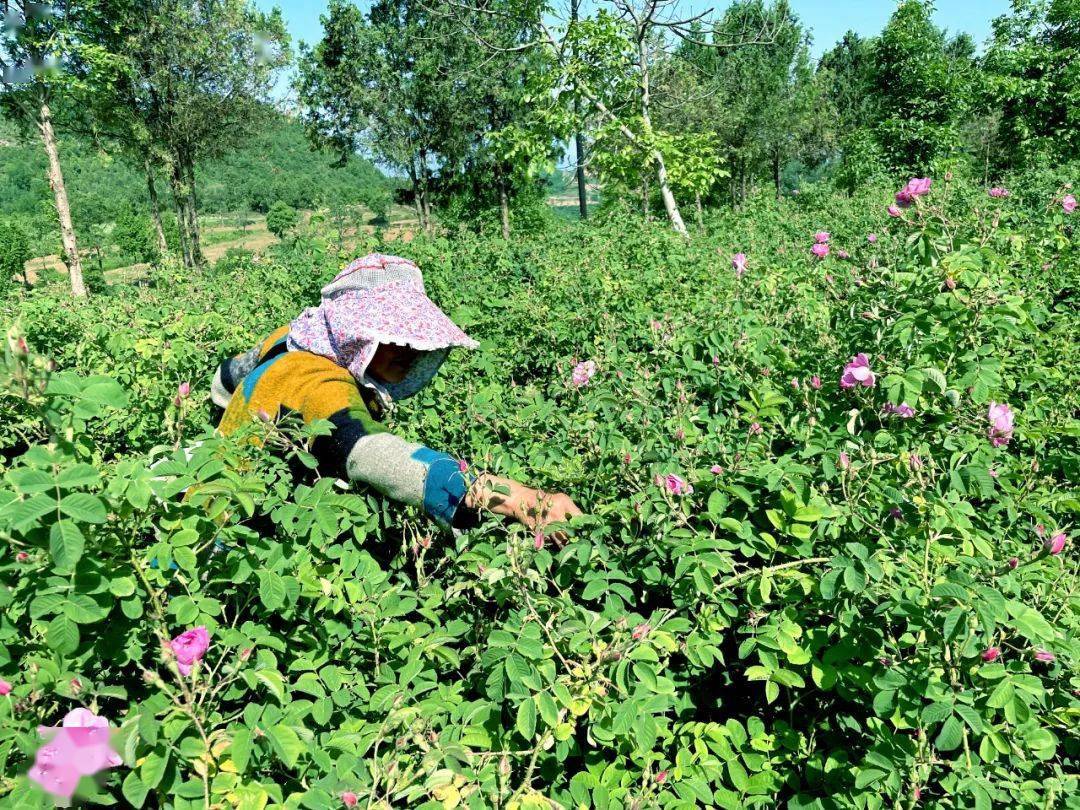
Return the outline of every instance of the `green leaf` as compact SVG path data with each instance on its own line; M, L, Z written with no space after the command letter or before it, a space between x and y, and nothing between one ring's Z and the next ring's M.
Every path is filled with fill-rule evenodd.
M121 788L123 796L130 805L136 808L141 808L151 788L143 782L137 772L133 770L128 773L123 782Z
M942 751L950 751L959 747L962 741L962 734L963 730L961 722L954 716L950 716L944 723L938 736L935 742L935 746Z
M305 747L297 733L292 727L283 723L279 723L269 729L268 736L275 751L281 761L289 768L294 768L299 757L304 751Z
M981 734L983 730L983 726L981 718L978 712L972 707L965 704L957 703L954 708L957 714L964 720L974 733Z
M548 727L554 727L558 721L558 709L556 704L552 697L546 692L542 692L537 697L537 702L540 715Z
M50 553L56 566L63 571L72 572L76 564L83 554L85 544L85 540L81 531L75 523L69 520L61 519L52 525L50 532Z
M276 610L283 606L286 595L285 583L282 577L273 571L260 571L259 576L260 583L259 590L260 600L267 609Z
M167 769L169 762L169 753L160 754L156 752L150 752L145 758L140 768L139 773L141 779L146 786L151 789L156 788L160 783Z
M1039 612L1016 600L1009 600L1006 604L1006 608L1012 619L1012 626L1030 641L1051 641L1054 637L1054 629L1042 616Z
M243 774L247 768L252 748L252 740L250 731L244 727L238 727L233 734L230 749L230 757L238 773Z
M100 498L86 493L73 493L64 497L59 504L60 511L77 521L85 523L101 523L105 521L107 516L106 508Z
M536 705L531 697L522 701L518 706L516 720L516 727L519 732L528 742L534 738L536 727L537 714Z
M77 649L80 639L78 625L63 614L54 618L47 627L46 634L46 643L49 648L62 655L69 655Z

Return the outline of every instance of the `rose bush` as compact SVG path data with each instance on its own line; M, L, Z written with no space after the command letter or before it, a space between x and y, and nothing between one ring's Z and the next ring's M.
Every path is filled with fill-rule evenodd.
M587 510L565 548L491 519L459 538L441 535L414 512L315 476L307 444L328 426L259 421L229 440L207 431L209 378L220 355L244 349L311 299L337 264L318 241L298 240L270 258L236 257L192 278L112 291L80 306L45 291L13 291L2 312L18 326L5 345L0 411L4 490L0 491L0 677L11 689L0 697L1 791L20 808L51 803L27 776L39 744L37 730L82 707L112 723L123 764L81 784L85 797L157 807L693 807L1053 807L1076 801L1078 763L1080 581L1076 554L1080 420L1076 227L1056 186L1037 196L1019 179L1007 199L927 178L912 186L895 218L885 213L895 188L835 199L818 190L715 215L692 242L618 215L509 242L469 236L419 238L400 246L424 268L432 296L483 343L479 352L453 357L429 389L402 406L391 427L487 469L571 493ZM807 237L826 226L834 253L819 259L806 250Z

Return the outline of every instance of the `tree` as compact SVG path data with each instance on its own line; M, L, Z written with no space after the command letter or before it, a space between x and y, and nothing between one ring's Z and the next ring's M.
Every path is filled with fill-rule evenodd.
M37 131L48 159L48 177L53 196L63 249L73 295L79 299L87 296L81 260L53 120L53 105L67 90L72 78L67 68L77 56L78 35L74 25L80 9L74 2L58 2L48 7L37 3L4 1L0 7L5 22L0 37L0 76L4 89L0 102L5 115Z
M280 200L272 205L266 216L267 229L279 239L284 239L285 235L295 228L298 222L298 215L297 210Z
M1016 167L1035 160L1062 162L1080 157L1080 0L1013 0L1011 13L994 20L992 42L982 63L987 75L989 101L1000 117L998 128L1002 152L997 162L1003 167Z
M25 269L25 264L31 257L29 239L25 231L13 222L8 220L0 220L0 290L5 289L16 275L21 275L25 286L29 289L29 281Z
M871 75L871 86L878 118L873 126L875 137L891 168L896 171L915 173L927 171L935 161L954 152L959 144L960 125L964 121L970 105L970 83L973 66L959 46L950 51L944 32L935 26L931 19L931 5L925 0L903 0L875 44Z
M149 158L145 166L152 206L156 196L151 165L163 158L166 163L179 225L180 243L186 267L202 264L195 165L198 161L218 158L242 143L271 113L266 103L277 72L289 61L288 37L280 12L261 13L249 0L204 0L195 4L181 0L99 0L102 13L92 32L94 44L119 61L111 87L100 87L98 109L102 119L110 123Z

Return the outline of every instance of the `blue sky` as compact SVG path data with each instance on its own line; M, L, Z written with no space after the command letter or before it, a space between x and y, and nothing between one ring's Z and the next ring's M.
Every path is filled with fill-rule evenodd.
M820 55L850 29L867 36L878 33L884 26L896 5L895 0L790 0L792 6L803 22L813 31L815 55ZM937 0L936 23L952 32L965 31L973 36L980 46L990 34L992 20L1009 9L1009 0ZM270 9L276 5L282 9L295 42L301 40L313 43L321 38L320 16L326 9L326 0L255 0L259 8ZM683 7L699 11L711 7L721 11L728 3L724 0L710 4L701 0L684 0ZM370 3L360 0L359 5L365 9Z

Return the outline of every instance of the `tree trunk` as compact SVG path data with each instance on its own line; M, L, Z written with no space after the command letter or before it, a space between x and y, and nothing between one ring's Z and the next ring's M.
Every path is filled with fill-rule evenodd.
M182 257L185 268L194 269L194 261L192 257L190 235L188 229L188 218L186 213L187 197L183 189L182 171L174 154L170 159L170 183L173 197Z
M431 227L431 212L429 194L429 176L427 162L427 154L425 148L421 148L419 152L419 174L421 186L421 194L420 199L423 217L422 225L424 233L430 233Z
M695 192L696 220L699 227L703 225L703 206L700 192Z
M154 177L154 169L148 156L144 164L151 210L151 214L159 257L165 257L168 253L168 246L163 227L158 197Z
M681 235L688 236L688 232L682 218L670 186L664 158L660 150L653 148L651 151L657 167L657 179L661 197L672 228ZM641 84L640 101L643 127L646 133L652 135L650 111L650 83L649 66L646 40L644 36L640 36L638 53Z
M499 166L496 170L501 220L502 236L504 240L508 240L510 236L510 220L509 203L505 173L503 167Z
M59 221L62 243L73 295L78 298L87 298L87 292L83 278L82 267L64 179L55 135L52 124L51 111L47 103L42 103L39 113L38 126L48 158L49 165L48 172L49 183L53 193Z
M642 179L641 193L642 205L642 212L644 217L647 222L651 220L650 191L647 174Z
M780 167L780 156L778 151L774 151L772 165L775 190L777 201L782 198Z
M193 160L189 154L185 152L183 159L184 179L184 188L187 195L187 202L186 211L188 219L188 226L192 259L195 265L201 265L205 264L205 258L201 250L195 176Z
M576 174L579 208L579 217L582 221L588 217L588 208L585 169L584 137L579 129L575 134ZM579 0L571 0L571 28L577 23ZM577 120L579 113L579 98L575 95L573 102L573 114ZM572 57L576 62L578 54L577 37L572 40Z

